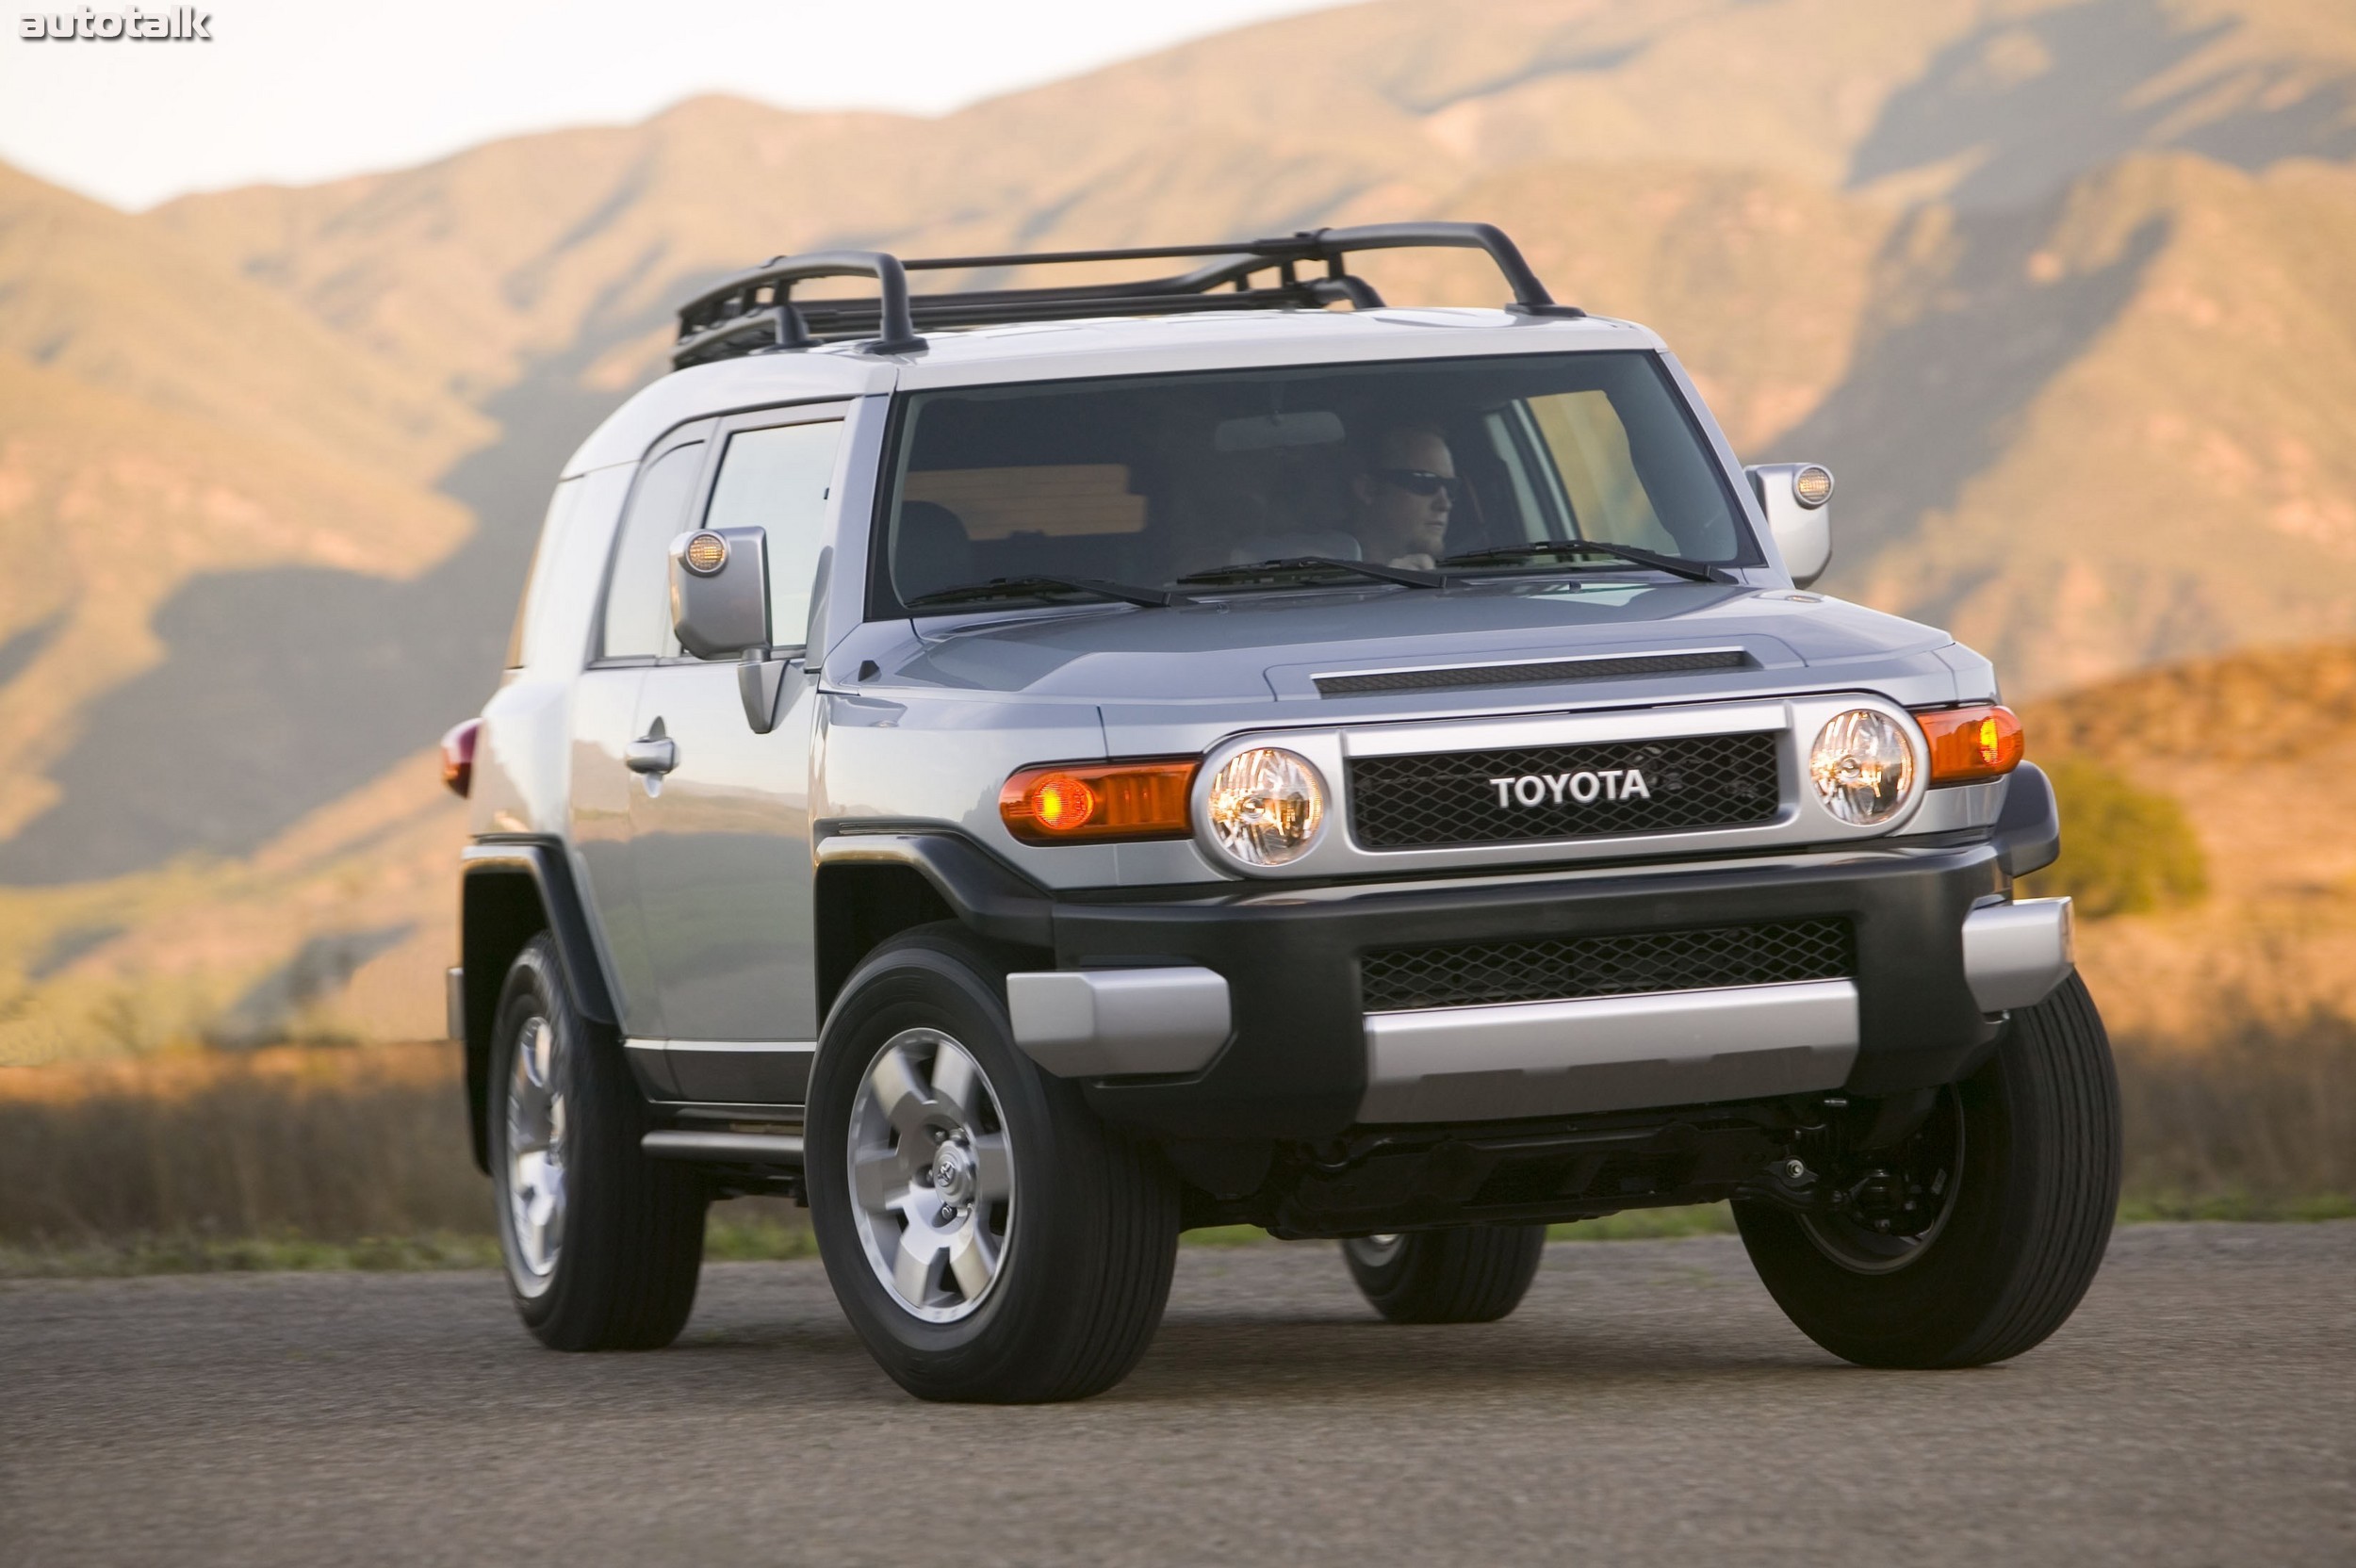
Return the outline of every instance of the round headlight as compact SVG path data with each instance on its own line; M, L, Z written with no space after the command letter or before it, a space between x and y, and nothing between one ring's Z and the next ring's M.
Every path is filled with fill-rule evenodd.
M1257 867L1287 864L1305 853L1317 836L1324 813L1323 784L1315 767L1304 759L1284 750L1262 747L1241 752L1224 763L1213 778L1207 800L1208 829L1220 849L1238 862Z
M1840 821L1861 825L1879 824L1891 818L1908 801L1914 781L1914 755L1900 723L1877 710L1858 709L1837 714L1820 729L1809 757L1809 774L1825 807Z

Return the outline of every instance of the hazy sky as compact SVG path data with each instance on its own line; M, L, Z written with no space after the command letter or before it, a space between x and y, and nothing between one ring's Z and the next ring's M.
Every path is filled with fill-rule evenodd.
M1248 22L1330 6L1337 0L871 0L859 6L788 0L223 0L210 14L211 41L25 41L22 15L70 11L55 0L0 5L0 160L122 206L139 208L177 193L260 181L304 182L427 159L488 138L559 125L632 121L696 91L726 90L793 107L874 107L932 114ZM135 0L94 0L98 12L129 13Z

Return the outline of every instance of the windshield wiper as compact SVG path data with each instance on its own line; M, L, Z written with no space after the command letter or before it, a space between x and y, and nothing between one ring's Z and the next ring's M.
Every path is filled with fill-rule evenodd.
M1443 567L1508 566L1533 563L1550 557L1598 555L1659 570L1693 581L1716 583L1731 580L1719 568L1653 552L1640 547L1591 540L1552 540L1481 550L1444 558L1437 564Z
M1078 594L1152 608L1166 608L1194 603L1190 596L1173 592L1099 580L1044 574L1035 574L1001 578L931 591L902 601L907 608L934 607L1012 598L1039 598L1060 594Z
M1446 587L1448 580L1439 573L1337 558L1304 556L1282 558L1204 570L1176 579L1182 584L1205 586L1235 585L1252 581L1339 572L1369 580L1423 589L1434 589Z

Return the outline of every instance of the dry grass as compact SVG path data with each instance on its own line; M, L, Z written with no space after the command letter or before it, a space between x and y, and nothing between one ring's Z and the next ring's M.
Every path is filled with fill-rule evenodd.
M369 1237L483 1233L488 1221L489 1199L466 1148L465 1109L451 1047L427 1045L325 1050L285 1048L233 1056L198 1054L101 1067L21 1069L0 1072L0 1244L80 1248L140 1236L350 1242Z
M2356 1215L2356 1021L2320 1011L2290 1025L2251 1022L2228 1030L2196 1052L2124 1042L2118 1053L2127 1131L2125 1198L2128 1214L2140 1217L2320 1217Z
M335 1049L286 1048L239 1055L197 1054L106 1066L0 1070L0 1276L275 1268L480 1266L491 1263L489 1188L468 1155L453 1052L443 1044ZM2198 1052L2122 1042L2119 1058L2127 1111L2127 1217L2314 1217L2356 1214L2356 1023L2324 1014L2292 1026L2251 1023ZM718 1260L808 1256L813 1250L804 1215L778 1200L746 1200L715 1209L707 1254ZM1699 1233L1728 1228L1722 1207L1636 1213L1562 1229L1569 1239ZM1195 1238L1216 1244L1257 1237L1222 1230Z

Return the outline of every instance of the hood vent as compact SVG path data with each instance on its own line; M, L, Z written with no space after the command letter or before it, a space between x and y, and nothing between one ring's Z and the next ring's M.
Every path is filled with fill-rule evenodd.
M1740 647L1656 654L1579 658L1486 665L1457 666L1317 676L1314 681L1321 696L1332 697L1402 692L1537 684L1754 667L1752 658Z

